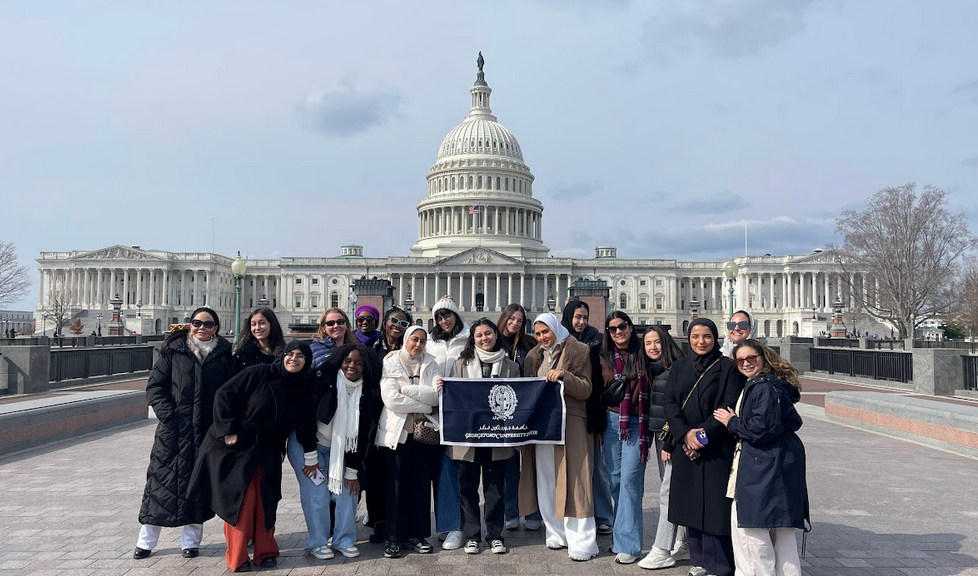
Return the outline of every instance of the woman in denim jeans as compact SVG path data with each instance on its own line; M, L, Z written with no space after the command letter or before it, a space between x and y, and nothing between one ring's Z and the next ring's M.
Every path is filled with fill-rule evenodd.
M652 439L648 419L651 388L646 376L644 355L629 315L616 310L606 317L604 341L601 358L602 374L606 388L617 380L625 380L624 398L619 403L607 407L607 425L603 435L604 464L608 470L612 498L615 504L615 514L612 551L617 553L615 563L630 564L636 562L641 554L643 533L642 500L644 493L644 474Z

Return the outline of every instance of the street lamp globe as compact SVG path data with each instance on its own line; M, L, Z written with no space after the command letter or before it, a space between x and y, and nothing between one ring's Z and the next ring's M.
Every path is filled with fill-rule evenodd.
M231 263L231 271L235 281L235 318L233 323L234 337L234 343L238 342L240 333L241 311L241 303L242 281L246 271L246 264L238 250L236 259Z
M242 258L239 250L237 256L231 265L231 269L233 277L244 277L246 270L246 263Z
M728 280L735 280L740 268L732 258L725 263L722 269L723 273Z

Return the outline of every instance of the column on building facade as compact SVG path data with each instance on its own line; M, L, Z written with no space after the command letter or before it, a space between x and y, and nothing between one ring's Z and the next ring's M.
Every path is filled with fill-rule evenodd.
M531 289L529 301L530 303L530 308L536 311L536 284L537 274L533 274L531 277Z

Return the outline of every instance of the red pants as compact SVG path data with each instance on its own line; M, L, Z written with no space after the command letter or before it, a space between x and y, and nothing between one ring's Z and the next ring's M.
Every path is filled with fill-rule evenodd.
M265 523L264 512L261 499L260 486L264 471L263 466L259 465L246 490L239 513L237 525L233 526L225 522L224 531L227 544L226 561L231 570L235 570L249 560L248 551L248 542L253 540L254 546L254 564L260 564L266 557L279 557L279 548L274 537L274 527L270 530L265 531Z

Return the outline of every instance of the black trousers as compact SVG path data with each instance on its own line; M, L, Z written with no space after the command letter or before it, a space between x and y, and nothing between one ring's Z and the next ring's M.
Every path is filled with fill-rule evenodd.
M439 471L443 447L422 444L415 442L412 435L408 435L407 441L393 450L387 450L388 458L387 507L385 517L385 537L387 541L404 542L412 538L426 539L431 533L431 504L432 484Z
M706 569L707 573L719 576L734 576L734 556L731 535L717 535L705 532L692 528L687 528L687 535L691 560L691 564L700 566Z
M504 540L502 536L505 504L503 497L503 488L507 460L492 461L492 448L476 448L474 462L457 461L464 538L467 539L481 540L481 519L479 499L480 474L485 502L486 543L495 539Z
M366 492L366 506L369 519L368 524L376 533L383 535L385 530L384 521L386 516L387 498L388 467L389 449L375 446L370 446L367 452L366 461L366 479L363 488Z

